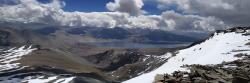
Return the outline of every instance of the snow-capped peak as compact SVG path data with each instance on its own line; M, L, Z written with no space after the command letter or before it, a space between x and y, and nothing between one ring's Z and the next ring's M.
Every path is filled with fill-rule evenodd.
M248 45L245 45L250 42L250 36L248 36L249 32L250 32L249 28L241 28L237 27L239 28L234 28L222 31L219 31L213 34L210 38L199 44L193 46L189 48L181 50L175 56L171 58L165 63L157 69L151 72L142 75L131 79L124 82L125 83L152 83L156 74L162 74L166 73L170 74L176 71L180 70L181 71L189 71L185 68L181 68L181 66L185 65L198 64L204 65L211 64L218 64L223 62L224 61L231 61L239 59L239 58L233 56L240 53L249 54L250 54L250 49Z

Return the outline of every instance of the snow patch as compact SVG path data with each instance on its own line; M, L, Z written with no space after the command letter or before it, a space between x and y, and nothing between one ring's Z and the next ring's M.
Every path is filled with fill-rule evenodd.
M24 79L16 78L7 79L0 82L3 83L70 83L70 81L71 81L76 77L68 77L64 78L57 76L46 77L42 76L36 77L28 76L30 77L25 77Z
M16 47L14 47L10 49L5 50L1 49L0 52L0 73L12 72L13 71L20 70L26 67L27 66L19 66L20 63L14 62L21 59L23 55L24 56L27 55L33 51L37 49L36 48L32 48L32 46L23 46L18 48ZM49 77L41 76L30 76L26 77L23 79L17 78L13 78L16 76L21 75L26 73L19 73L21 74L9 75L11 76L0 77L0 83L69 83L76 77L67 77L53 76Z
M15 47L8 50L2 51L1 53L3 54L0 54L0 72L3 71L9 70L12 69L20 68L20 66L17 66L21 63L13 63L16 61L21 59L21 57L30 53L35 50L36 50L36 48L32 48L32 46L29 46L27 49L26 46L24 46L17 48Z
M152 58L163 61L172 57L172 53L169 53L169 52L165 54L160 56L154 55L145 55L145 59L144 57L143 61L149 60L147 59Z
M75 77L61 78L57 76L54 76L46 78L46 79L42 76L34 79L31 78L31 77L21 82L30 83L52 83L50 82L57 83L68 83L74 79Z

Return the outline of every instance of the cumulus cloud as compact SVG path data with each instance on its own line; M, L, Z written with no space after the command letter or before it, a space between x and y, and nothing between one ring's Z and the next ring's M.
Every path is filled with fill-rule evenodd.
M167 9L172 6L176 6L179 11L183 11L184 13L191 14L200 15L198 16L207 17L212 16L215 18L217 18L223 21L228 25L233 26L245 26L249 25L250 17L250 10L249 12L250 4L249 6L250 0L158 0L159 3L158 8L163 9Z
M65 3L59 0L53 0L52 2L44 4L39 2L35 0L21 0L15 5L5 5L0 7L0 21L16 22L33 23L41 23L50 25L69 26L82 26L95 27L112 28L116 27L129 28L140 28L159 29L171 31L194 32L201 31L205 32L223 28L225 25L223 21L212 16L207 16L205 17L197 15L186 15L177 13L174 11L168 11L164 12L160 15L149 15L139 14L142 12L141 8L144 4L139 0L127 0L129 2L135 1L132 7L135 7L135 9L129 9L126 11L121 8L126 0L122 0L123 2L118 6L114 8L114 12L92 12L88 13L84 12L65 12L62 8L64 7ZM114 1L116 2L107 3L110 4L118 4L119 0ZM138 15L130 15L134 13Z
M106 5L107 9L109 9L111 11L116 11L128 13L132 15L140 15L147 12L143 11L145 10L142 10L142 8L144 4L142 0L115 0L114 2L110 2Z
M213 31L218 29L222 29L226 27L225 26L223 22L224 21L221 21L213 17L201 17L197 15L184 15L177 13L173 11L167 11L162 14L162 17L164 21L170 30L174 30L189 31L191 30L196 31Z

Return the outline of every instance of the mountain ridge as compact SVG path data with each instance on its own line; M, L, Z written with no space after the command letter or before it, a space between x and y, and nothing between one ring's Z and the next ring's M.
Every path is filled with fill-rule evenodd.
M157 69L151 72L142 75L131 79L123 82L126 83L133 83L137 82L144 83L152 83L156 74L162 74L166 73L169 74L174 72L175 71L188 71L188 69L183 68L180 66L186 65L199 64L203 65L208 64L218 64L223 62L224 61L230 61L237 60L238 58L233 56L240 53L244 53L249 54L249 46L245 45L250 42L250 38L248 34L249 34L250 28L248 27L236 27L229 29L215 32L213 35L206 40L202 42L194 44L191 47L178 51L178 53ZM223 49L219 48L223 47ZM148 78L146 79L143 78Z

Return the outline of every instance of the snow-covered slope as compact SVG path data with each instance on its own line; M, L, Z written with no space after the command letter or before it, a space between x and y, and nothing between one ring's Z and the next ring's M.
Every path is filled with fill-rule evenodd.
M38 77L32 76L28 76L30 77L25 77L24 79L16 78L7 79L6 77L6 79L1 81L0 83L70 83L70 81L71 81L76 77L66 77L62 78L64 77L54 76L48 77L42 76Z
M225 32L214 33L214 35L205 41L199 44L193 46L189 48L181 50L175 56L171 58L167 62L157 69L149 73L147 73L129 80L128 80L123 83L152 83L156 74L172 73L179 70L184 71L188 71L187 69L183 68L180 67L184 65L199 64L203 65L210 64L218 64L223 62L224 61L232 61L237 59L239 58L233 56L240 53L245 53L250 54L250 47L245 44L250 42L250 36L244 35L250 31L248 30L244 32L240 33L243 30L238 30L238 32L234 31L233 32L229 32L223 33Z
M18 60L22 58L21 57L30 53L34 50L37 50L31 47L33 46L24 46L17 48L18 47L14 47L12 48L7 50L1 49L0 60L0 72L12 69L23 68L18 65L21 63L16 63L14 62Z
M36 72L30 72L24 73L26 72L17 73L13 73L10 75L9 75L5 73L9 73L24 69L24 68L28 66L21 66L20 63L15 62L19 60L24 56L30 53L35 50L36 50L36 48L32 48L32 46L24 46L20 47L14 47L10 49L0 49L0 83L51 83L49 82L58 83L68 83L76 77L70 77L52 76L42 76L44 75L31 76L33 75L22 78L19 78L23 75L25 76L27 74L34 73ZM7 76L4 76L5 75Z

